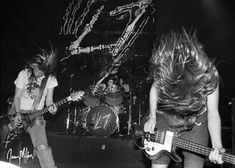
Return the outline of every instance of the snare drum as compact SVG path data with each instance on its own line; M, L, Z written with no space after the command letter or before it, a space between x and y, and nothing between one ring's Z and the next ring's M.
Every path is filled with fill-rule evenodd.
M87 128L91 135L100 136L108 136L114 133L115 131L118 127L118 123L119 123L117 114L115 114L113 110L108 107L104 106L97 106L90 110L87 117Z

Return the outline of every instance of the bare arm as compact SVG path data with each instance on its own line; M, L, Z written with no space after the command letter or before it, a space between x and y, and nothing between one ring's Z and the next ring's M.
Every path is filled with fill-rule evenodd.
M145 123L144 127L144 131L147 132L154 133L154 129L156 124L156 112L157 108L158 96L158 91L156 87L152 84L149 95L149 106L150 104L149 110L150 110L149 114L149 118L147 122Z
M23 90L19 88L16 87L15 89L14 102L14 107L16 112L20 112L20 103Z
M221 121L218 109L218 107L219 91L218 86L213 93L209 95L208 96L207 102L208 110L208 127L212 143L212 147L215 148L220 148L222 147L221 134Z
M51 114L52 112L52 114L56 112L57 111L57 107L54 105L53 98L54 88L48 88L47 91L46 102L46 106L49 107L48 109Z
M219 164L223 163L222 158L222 157L220 154L220 152L224 152L225 151L222 147L221 132L221 122L220 115L218 110L219 94L219 88L217 85L217 87L213 93L209 95L208 96L207 102L208 112L208 128L211 140L212 146L215 149L210 153L209 158L213 163L219 163Z
M14 105L13 103L15 109L16 115L16 117L14 119L14 125L19 125L21 122L20 108L20 104L22 93L23 90L19 88L16 87L15 89L14 102L13 101Z
M47 91L46 102L46 106L49 106L53 104L53 98L54 88L48 88Z
M157 89L154 85L153 83L150 90L149 99L150 110L149 108L150 112L149 117L152 118L156 119L157 101L158 103L158 93Z

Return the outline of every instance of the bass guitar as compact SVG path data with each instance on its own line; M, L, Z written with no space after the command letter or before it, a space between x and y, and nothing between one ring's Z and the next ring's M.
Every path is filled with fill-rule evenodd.
M48 112L48 108L46 107L40 110L37 110L32 113L21 114L21 119L22 121L20 125L16 126L14 123L14 117L13 115L9 115L1 116L0 118L2 125L1 123L0 131L2 136L0 137L1 143L0 141L1 146L0 147L3 148L7 148L8 144L12 142L15 138L21 135L32 123L34 119ZM68 102L73 101L77 101L81 99L84 94L83 90L78 92L75 92L71 93L71 95L53 104L58 107Z
M181 132L176 129L173 129L168 126L168 123L163 117L159 116L156 118L160 118L157 121L155 129L154 134L151 134L143 131L143 124L136 127L134 133L134 140L138 147L144 150L146 156L151 159L157 159L167 154L170 158L176 162L181 162L182 160L178 154L176 153L176 149L179 148L183 149L200 154L205 156L209 156L210 152L214 149L192 142L179 137ZM231 154L225 153L221 153L222 155L222 160L225 162L235 165L235 156Z

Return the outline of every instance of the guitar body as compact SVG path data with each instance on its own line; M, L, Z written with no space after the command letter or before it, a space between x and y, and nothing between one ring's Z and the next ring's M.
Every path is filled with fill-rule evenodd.
M0 116L0 160L3 160L5 155L7 151L6 147L7 147L5 143L6 140L9 132L9 128L7 124L10 122L9 118L7 116Z
M8 123L10 123L10 118L7 116L0 116L0 147L0 151L2 151L1 149L4 148L4 144L3 142L6 138L10 130L8 126Z
M162 157L166 155L170 157L170 158L176 162L181 162L182 160L180 156L176 153L176 148L172 146L171 140L172 141L174 135L173 132L168 132L170 131L166 132L165 137L166 137L164 142L160 143L157 143L149 141L146 139L144 139L143 143L145 147L145 154L149 159L154 160Z
M12 126L14 122L13 121L13 117L15 113L14 106L11 106L8 111L7 114L9 115L6 115L0 116L0 151L2 152L4 148L5 144L7 140L7 138L11 129L13 129Z
M165 155L167 155L173 160L176 162L180 162L183 160L177 155L176 151L176 147L173 146L173 138L179 136L183 131L188 130L192 128L196 119L195 117L184 117L184 118L174 115L170 115L162 112L158 112L156 118L157 119L155 129L155 136L153 137L149 134L147 134L143 132L144 128L144 124L146 121L145 119L144 123L136 127L135 132L135 138L137 141L141 141L142 145L145 149L145 153L147 157L153 160L157 159ZM156 139L157 141L159 143L156 143Z
M7 116L1 116L0 123L1 121L0 130L0 149L7 148L13 141L16 137L20 138L23 133L24 133L26 129L29 125L28 121L25 119L28 119L28 116L26 115L22 115L22 124L17 127L14 126L13 116L9 116L5 115Z

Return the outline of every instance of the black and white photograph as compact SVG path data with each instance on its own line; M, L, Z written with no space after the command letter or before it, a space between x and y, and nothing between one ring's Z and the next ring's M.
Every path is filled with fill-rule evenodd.
M6 168L235 168L235 0L20 0L1 0L1 67L0 156L0 168Z

